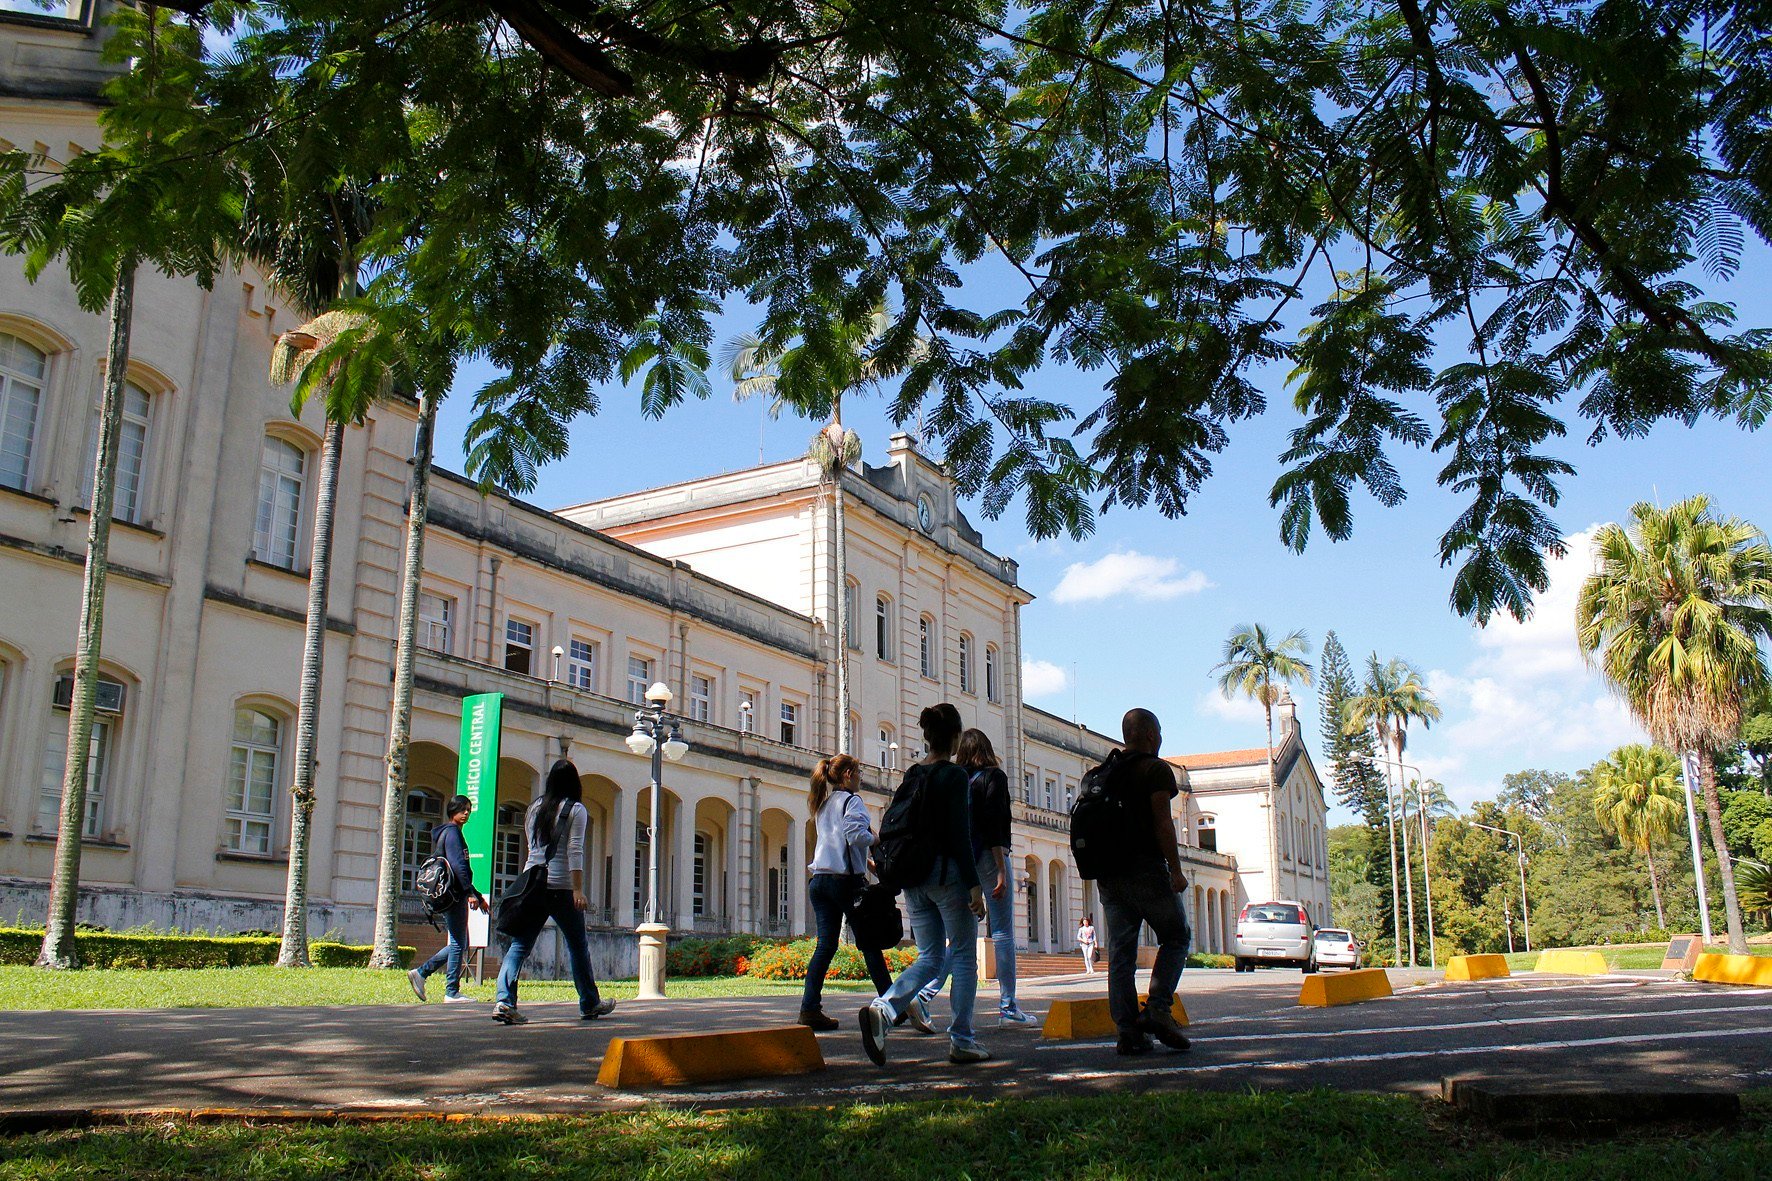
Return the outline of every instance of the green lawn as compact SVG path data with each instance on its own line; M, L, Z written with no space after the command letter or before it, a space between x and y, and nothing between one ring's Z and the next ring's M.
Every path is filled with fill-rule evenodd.
M1618 945L1593 947L1588 949L1601 951L1611 969L1632 969L1659 968L1666 953L1667 943L1642 945ZM1534 969L1539 956L1539 951L1507 954L1506 959L1512 971L1529 971ZM1772 944L1750 944L1750 954L1772 957ZM1713 945L1708 950L1726 953L1727 945Z
M1602 1139L1517 1141L1498 1137L1430 1099L1322 1092L1124 1094L992 1101L951 1100L852 1106L711 1111L659 1110L528 1122L478 1121L329 1126L168 1124L23 1136L0 1140L0 1178L131 1177L514 1179L558 1177L793 1179L866 1176L871 1181L928 1181L932 1178L1281 1178L1314 1177L1485 1179L1702 1177L1724 1179L1761 1177L1772 1150L1772 1093L1754 1093L1742 1123L1727 1131L1622 1132Z
M343 968L288 970L267 967L155 970L118 969L52 972L29 967L0 966L0 1010L87 1009L338 1005L416 1003L403 972ZM747 977L679 978L666 982L668 996L740 996L797 994L800 982L770 982ZM575 995L570 981L524 981L520 987L523 1002L571 999ZM603 995L619 1000L634 997L637 985L632 979L601 982ZM483 986L464 985L465 994L491 1002L494 984L490 972ZM872 987L862 982L829 981L826 990L857 990ZM428 985L433 1002L440 1001L444 981L440 973Z

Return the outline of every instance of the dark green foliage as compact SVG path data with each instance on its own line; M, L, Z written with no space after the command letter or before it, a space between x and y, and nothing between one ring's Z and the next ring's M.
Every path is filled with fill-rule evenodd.
M1731 855L1738 858L1749 858L1772 864L1772 801L1755 789L1731 792L1725 794L1722 821Z
M157 933L147 934L101 932L82 928L75 937L80 963L88 969L125 968L160 969L227 968L276 964L281 938L263 935L213 936ZM0 964L31 965L36 959L44 938L43 929L0 928ZM309 946L315 967L365 967L371 949L367 946L321 941ZM400 947L401 967L409 966L416 953L414 947Z
M1503 788L1496 801L1498 806L1505 811L1521 811L1531 816L1541 818L1545 815L1554 790L1571 780L1565 773L1530 769L1503 776Z
M1321 657L1319 695L1323 749L1330 768L1333 792L1338 803L1360 815L1370 827L1385 824L1385 789L1383 775L1379 768L1375 737L1370 729L1362 726L1350 734L1347 727L1346 702L1360 691L1345 651L1334 631L1326 635Z

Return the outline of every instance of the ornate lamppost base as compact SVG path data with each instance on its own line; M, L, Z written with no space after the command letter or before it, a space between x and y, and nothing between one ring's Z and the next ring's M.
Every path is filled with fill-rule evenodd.
M637 1000L665 999L664 986L666 975L666 950L669 927L660 923L643 923L636 928L639 939L639 959Z

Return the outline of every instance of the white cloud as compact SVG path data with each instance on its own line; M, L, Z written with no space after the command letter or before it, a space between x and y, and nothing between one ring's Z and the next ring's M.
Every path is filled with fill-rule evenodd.
M1055 603L1079 603L1103 600L1124 595L1146 601L1165 600L1199 592L1214 585L1201 571L1183 572L1177 559L1154 556L1127 550L1106 555L1093 562L1074 563L1068 566L1050 597Z
M1264 711L1261 705L1253 699L1242 695L1226 698L1220 691L1210 690L1200 694L1195 700L1195 713L1211 716L1241 726L1250 726L1258 738L1250 744L1228 738L1221 744L1224 749L1238 749L1264 741Z
M1568 554L1549 562L1550 584L1525 623L1504 616L1476 634L1477 655L1462 669L1428 671L1425 680L1444 710L1445 720L1428 731L1413 727L1404 760L1445 783L1453 799L1462 806L1498 793L1502 774L1532 767L1573 771L1622 743L1645 740L1642 733L1596 671L1586 668L1575 638L1574 615L1580 585L1593 568L1592 543L1597 526L1568 537Z
M1040 660L1023 660L1022 665L1022 690L1024 698L1051 696L1068 689L1070 682L1068 670L1051 662Z

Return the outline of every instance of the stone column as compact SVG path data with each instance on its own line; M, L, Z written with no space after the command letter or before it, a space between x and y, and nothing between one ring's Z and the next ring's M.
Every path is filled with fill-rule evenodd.
M693 907L693 875L695 816L698 799L682 795L675 810L670 845L672 851L672 876L665 896L673 901L671 909L675 916L673 925L676 930L687 933L694 930Z
M790 906L788 922L788 934L797 936L807 930L806 912L807 908L807 862L805 849L806 835L806 820L790 811L790 823L787 839Z
M1030 951L1043 952L1052 950L1052 939L1049 888L1049 864L1043 857L1037 857L1033 877L1035 888L1031 905L1037 907L1039 935L1039 943L1035 946L1030 947Z
M612 824L608 845L613 867L612 886L614 897L611 901L616 925L623 928L632 928L637 920L634 904L634 863L637 789L619 788L616 793Z
M734 920L738 931L753 932L759 931L757 898L759 829L757 811L758 778L747 776L738 780L738 801L734 827L736 832L735 849L737 867L735 872L736 898Z

